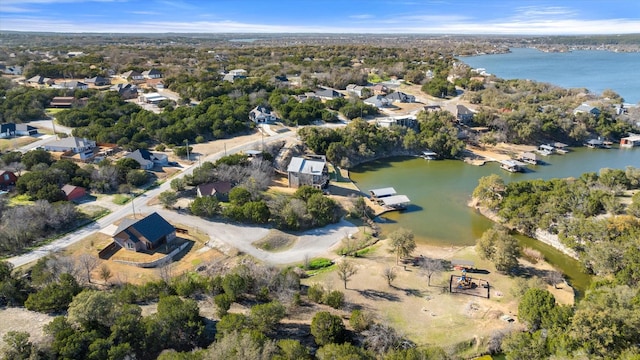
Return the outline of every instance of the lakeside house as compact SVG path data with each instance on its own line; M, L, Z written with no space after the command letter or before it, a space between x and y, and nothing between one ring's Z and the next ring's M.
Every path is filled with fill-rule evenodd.
M289 187L297 188L303 185L308 185L320 189L324 188L329 182L328 170L325 156L318 156L310 159L301 157L293 157L290 162L287 169L289 185Z
M114 242L121 247L127 250L138 252L145 251L151 251L157 249L162 245L166 243L171 243L176 237L176 229L160 215L155 212L142 219L124 219L119 225L113 236Z
M145 78L148 79L157 79L162 78L162 74L160 71L160 70L154 68L149 70L143 71L141 75Z
M577 107L573 110L573 114L576 115L582 113L586 113L590 114L594 116L599 116L601 112L598 108L585 103L584 103Z

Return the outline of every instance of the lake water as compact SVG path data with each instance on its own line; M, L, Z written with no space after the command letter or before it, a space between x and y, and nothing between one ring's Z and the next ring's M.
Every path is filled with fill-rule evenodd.
M473 166L457 160L428 161L418 157L404 158L394 158L371 162L357 167L350 171L350 177L363 192L373 189L393 186L398 193L407 195L412 203L405 211L387 213L381 217L381 229L387 233L400 227L411 229L416 236L417 241L439 245L473 245L483 232L492 226L492 222L467 206L480 177L492 174L498 174L508 182L529 179L543 179L577 177L586 172L596 172L605 167L623 169L627 166L640 167L640 148L628 149L598 149L578 148L565 155L552 155L543 159L547 165L527 166L534 171L513 174L500 169L498 163L488 163L483 166ZM532 239L518 236L524 245L541 250L550 261L567 275L575 286L584 290L589 282L589 277L579 272L579 264L550 247Z
M504 79L527 79L554 84L564 88L586 88L595 93L600 94L606 89L611 89L623 97L626 103L636 104L640 102L640 53L618 53L606 51L574 51L566 53L549 53L527 48L512 48L511 53L503 54L462 57L461 61L474 68L484 68L487 72Z

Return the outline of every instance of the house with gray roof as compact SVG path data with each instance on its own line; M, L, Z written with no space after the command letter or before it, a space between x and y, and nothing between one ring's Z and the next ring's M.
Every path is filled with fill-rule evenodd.
M59 84L54 85L53 87L55 88L76 90L76 89L80 90L84 90L88 89L88 84L85 83L80 81L74 80L70 81L66 81Z
M289 183L289 187L297 188L303 185L308 185L320 189L326 187L329 182L328 170L326 160L326 158L322 156L318 156L313 158L293 157L291 160L287 169Z
M162 78L162 73L157 69L153 68L149 70L147 70L142 72L142 76L145 78L150 79L155 79Z
M334 89L328 88L327 88L315 91L315 95L321 99L328 100L334 99L336 98L340 98L344 97L344 95Z
M157 249L162 245L166 243L171 243L176 237L176 228L157 213L155 212L142 219L124 219L119 225L113 236L114 242L124 249L137 252L146 251L152 251Z
M110 79L100 76L96 76L92 78L85 78L84 81L85 83L96 86L103 86L110 85Z
M70 151L74 153L79 155L81 160L85 160L93 157L96 146L96 142L85 138L73 137L67 137L56 141L45 144L44 147L46 151L59 152L66 152Z
M164 166L168 165L168 155L161 153L151 152L145 149L139 149L126 155L123 157L133 159L139 163L141 167L141 169L148 170L152 169L156 165L160 166Z
M386 96L387 99L392 102L411 103L415 102L415 96L407 94L402 92L397 91L391 93L387 95Z
M137 86L130 84L115 84L117 85L113 85L110 89L112 91L117 91L123 99L132 99L138 97L138 90Z
M272 111L268 108L262 105L259 105L250 111L249 115L249 119L254 122L258 124L263 123L275 123L278 119Z
M387 99L385 95L375 95L371 97L364 100L362 101L366 104L374 106L378 108L384 108L392 106L392 102L391 101Z
M470 123L473 119L475 113L471 110L463 105L457 105L456 108L456 117L457 121L461 124L466 124Z
M576 115L580 113L585 113L590 114L594 116L599 116L601 112L597 107L589 105L589 104L584 103L574 109L573 114Z
M26 83L30 85L51 85L55 83L54 80L40 75L36 75L26 80Z
M133 80L137 81L144 80L144 76L139 72L134 70L130 70L120 75L121 78L128 80Z

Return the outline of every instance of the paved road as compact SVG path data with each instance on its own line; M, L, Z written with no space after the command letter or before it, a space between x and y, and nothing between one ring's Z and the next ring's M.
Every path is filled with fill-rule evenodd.
M35 120L37 121L32 121L28 124L30 125L41 128L45 128L53 131L54 125L51 120ZM55 132L60 133L62 133L71 134L72 130L73 129L59 124L55 124Z
M295 246L287 251L278 253L270 253L254 248L251 243L265 236L269 229L260 227L240 226L216 222L211 222L192 216L165 210L158 206L150 206L148 202L162 192L170 189L170 181L166 181L155 189L150 190L133 200L133 207L131 203L123 205L119 209L88 225L26 254L7 259L16 267L21 266L35 261L47 255L61 250L112 224L119 219L131 214L132 208L135 207L137 213L149 213L156 211L176 223L183 223L207 232L211 238L213 243L222 246L233 247L264 261L279 264L302 261L306 255L310 257L325 253L328 249L348 234L357 232L357 228L348 222L344 222L321 229L315 229L303 235ZM228 155L246 150L259 148L262 141L258 140L243 144L227 150ZM289 137L296 137L296 132L285 132L263 140L268 143ZM194 164L173 178L182 177L193 172L198 165ZM203 158L204 161L214 161L225 155L224 151Z

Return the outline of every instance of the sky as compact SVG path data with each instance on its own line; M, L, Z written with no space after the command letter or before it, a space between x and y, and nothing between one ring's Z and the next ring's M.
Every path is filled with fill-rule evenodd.
M636 0L375 0L196 0L188 1L170 0L0 0L0 30L54 32L145 33L402 33L429 34L490 34L545 35L616 34L640 33L640 1Z

